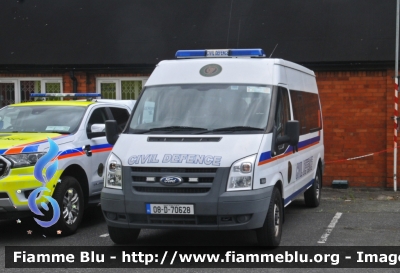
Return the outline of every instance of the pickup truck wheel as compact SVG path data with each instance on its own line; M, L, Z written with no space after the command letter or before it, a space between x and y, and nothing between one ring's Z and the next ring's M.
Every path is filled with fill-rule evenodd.
M267 215L263 226L256 230L257 238L259 245L269 247L277 247L280 243L282 231L283 209L282 205L281 194L279 190L275 187L273 190L271 198Z
M117 227L108 226L109 235L112 241L116 244L127 244L134 243L138 237L140 232L140 229L139 229L117 228Z
M61 183L58 183L55 190L53 194L53 198L58 202L60 209L60 217L57 223L53 227L54 230L61 230L61 235L68 235L74 233L77 229L81 221L83 216L84 204L84 199L83 192L79 183L74 177L69 176L61 177Z
M306 191L304 193L304 199L307 207L318 207L320 202L321 196L321 188L322 184L321 173L320 168L318 167L314 181L313 185Z

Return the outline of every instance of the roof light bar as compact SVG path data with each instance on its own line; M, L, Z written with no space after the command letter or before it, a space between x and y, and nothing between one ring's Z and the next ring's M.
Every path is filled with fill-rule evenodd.
M176 58L193 58L206 57L206 50L178 50L176 53Z
M101 97L101 94L99 93L31 93L30 96L33 97L83 97L90 98L97 97Z
M215 57L265 57L265 52L261 49L215 49L213 50L178 50L176 53L176 58L194 58Z

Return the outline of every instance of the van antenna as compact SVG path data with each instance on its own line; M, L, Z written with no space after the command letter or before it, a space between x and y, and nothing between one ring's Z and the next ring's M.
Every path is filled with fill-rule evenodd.
M270 59L273 54L278 45L278 42L275 47L269 57Z

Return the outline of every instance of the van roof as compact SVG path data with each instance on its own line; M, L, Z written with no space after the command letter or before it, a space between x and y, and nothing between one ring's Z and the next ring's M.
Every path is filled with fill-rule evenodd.
M282 59L268 59L275 63L276 64L291 68L297 70L298 70L307 74L309 74L315 77L315 73L311 70L301 65L297 64L293 62Z
M277 76L277 66L281 66L293 69L299 71L306 77L311 77L315 78L315 73L311 70L295 63L281 59L259 58L238 58L226 57L224 58L202 58L188 59L166 60L159 63L146 83L146 86L169 84L206 83L221 83L244 84L276 85L280 83L279 81L281 76ZM211 77L207 77L200 75L200 70L209 64L215 64L219 66L222 71L218 74Z

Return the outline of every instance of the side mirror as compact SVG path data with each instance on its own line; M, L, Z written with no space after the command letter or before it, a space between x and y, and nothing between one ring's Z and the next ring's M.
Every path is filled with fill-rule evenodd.
M101 132L105 132L105 124L93 124L91 127L91 131L92 133Z
M107 120L105 124L106 138L108 143L112 145L113 145L116 143L119 136L118 133L118 126L116 121L114 120Z
M277 138L276 141L276 145L287 143L292 146L297 146L297 145L299 141L300 129L300 125L299 121L295 120L293 121L287 121L286 125L285 126L285 135Z
M300 130L300 125L299 121L295 120L293 121L289 121L286 123L285 130L285 135L288 135L290 139L290 140L289 144L293 146L297 146L299 142Z
M89 139L95 138L98 137L104 137L106 135L105 132L105 124L93 124L92 126L91 124L90 132L87 132L87 135Z

